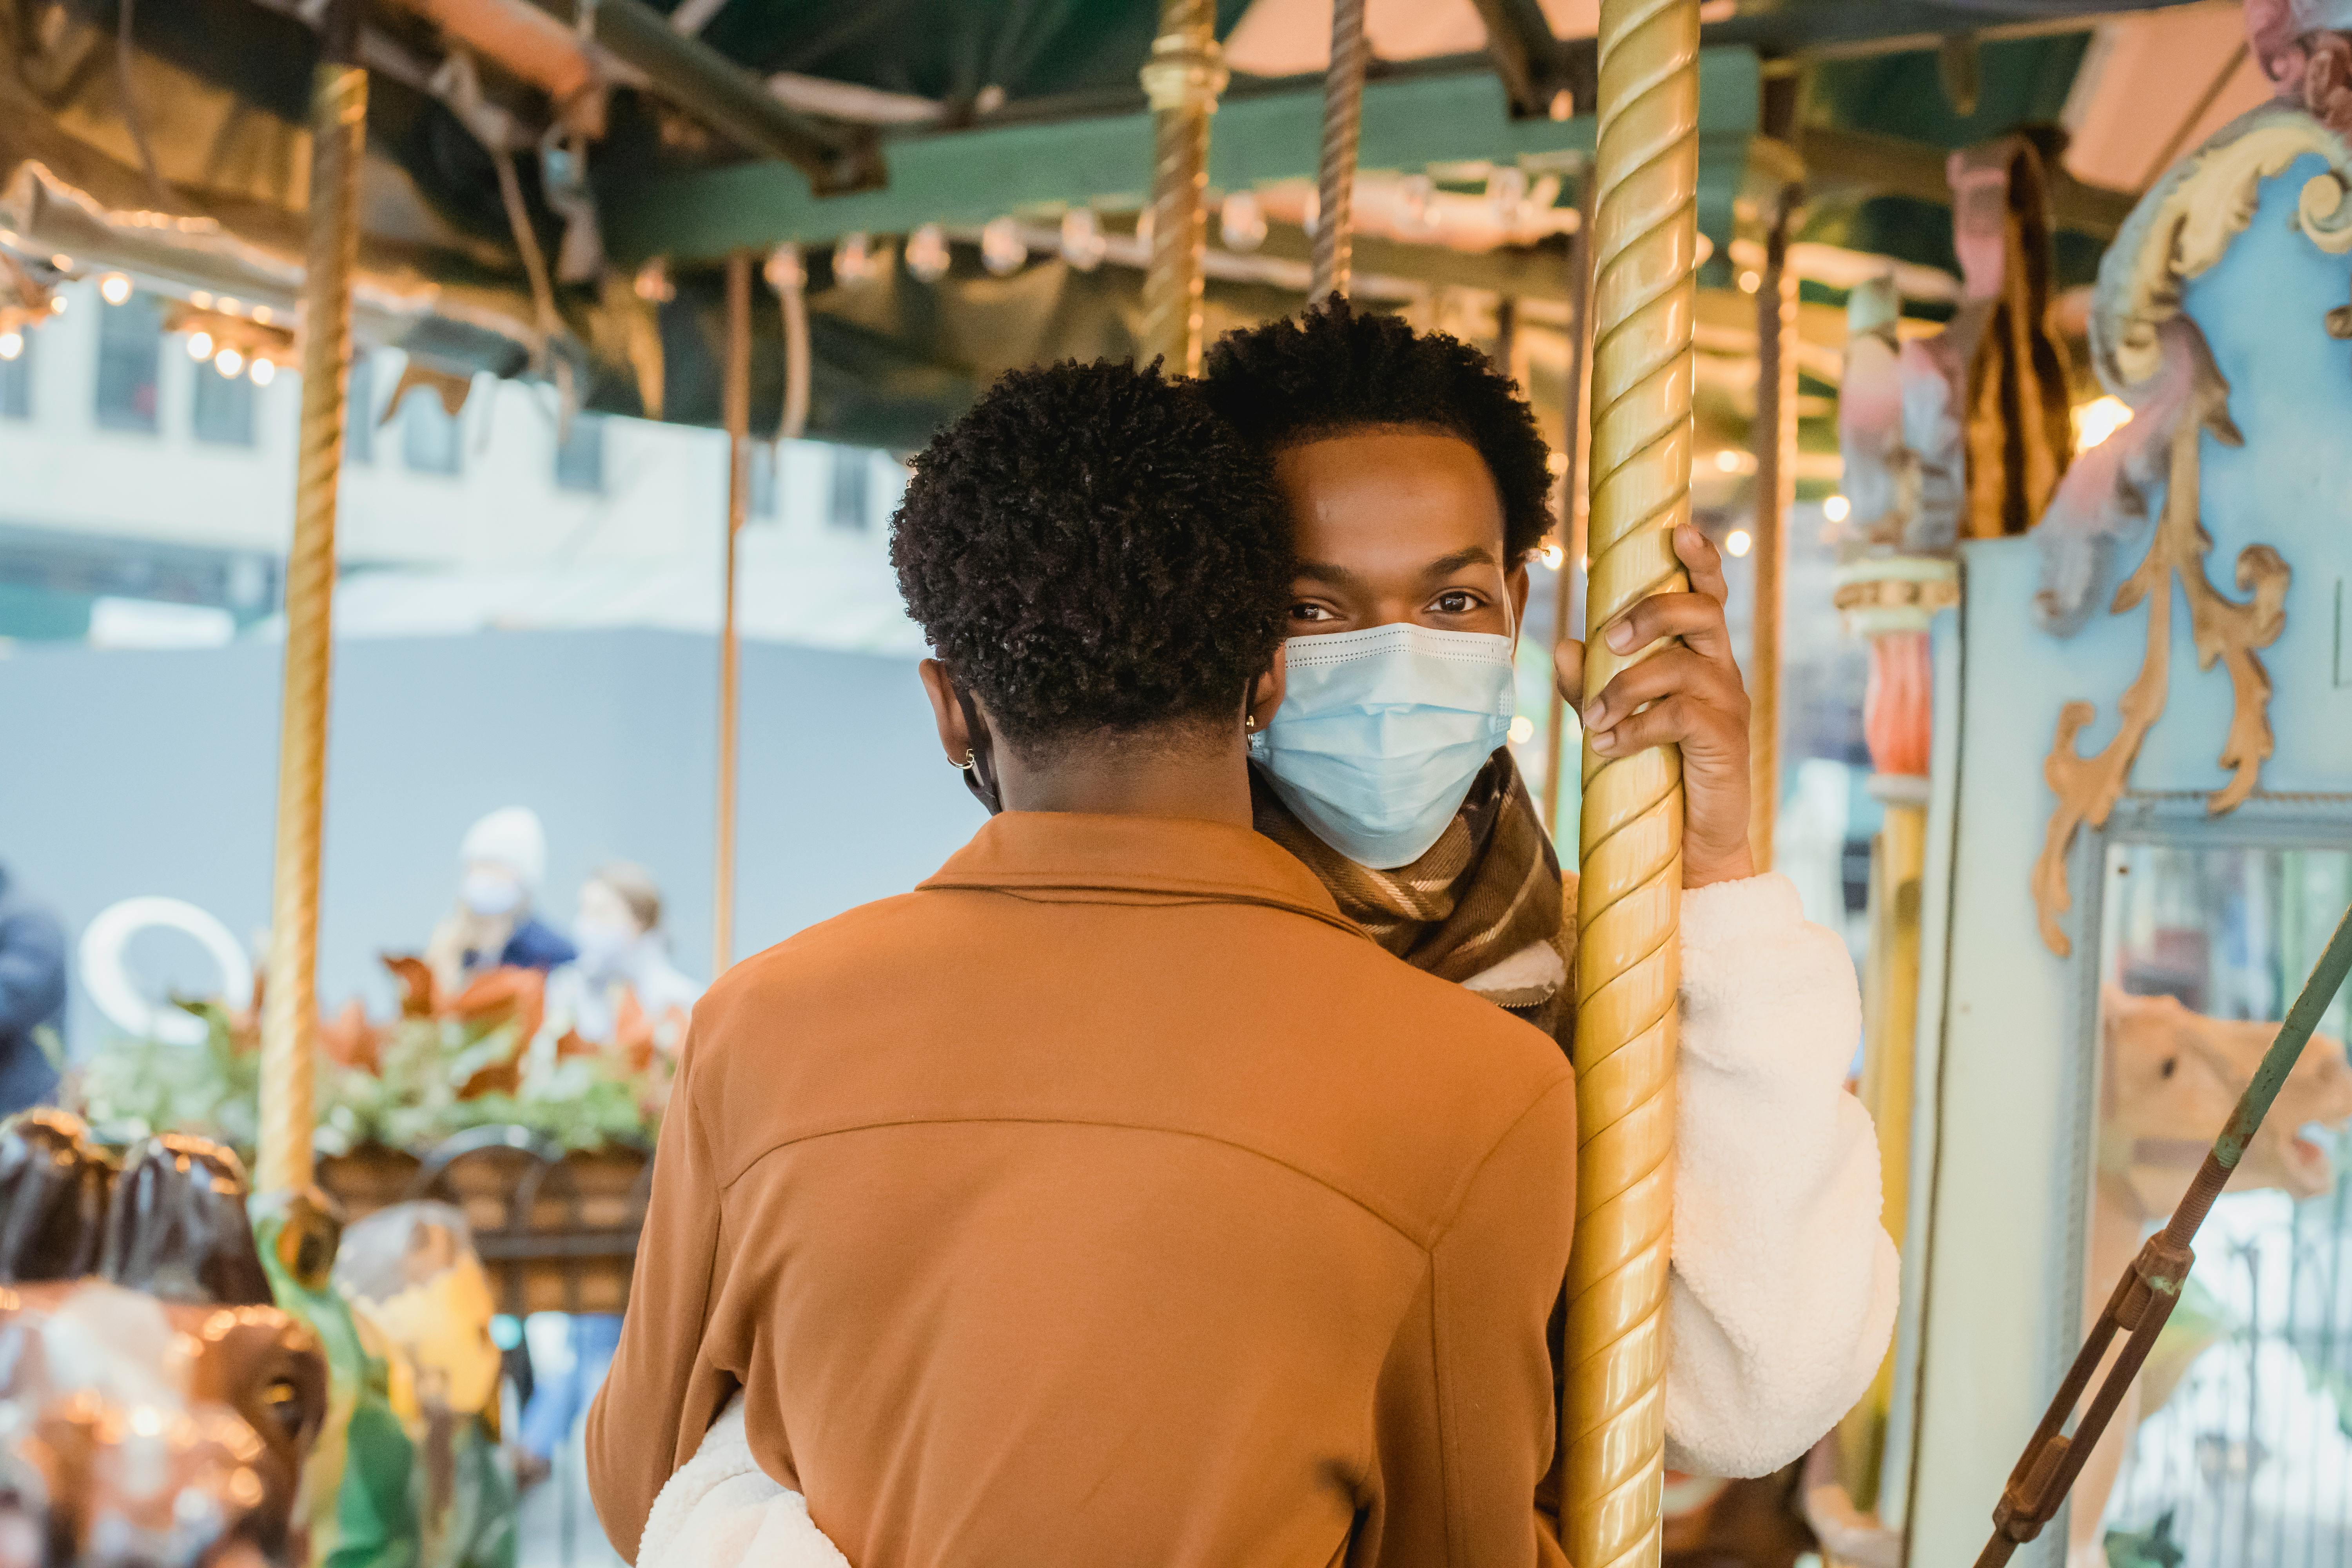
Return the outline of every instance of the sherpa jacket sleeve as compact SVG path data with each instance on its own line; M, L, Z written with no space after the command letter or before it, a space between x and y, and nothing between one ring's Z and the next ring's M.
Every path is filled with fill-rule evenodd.
M1862 1031L1854 966L1837 935L1804 920L1795 885L1771 873L1686 891L1682 910L1682 1007L1666 1413L1668 1464L1695 1473L1735 1477L1763 1476L1801 1456L1859 1400L1874 1375L1892 1335L1899 1287L1895 1248L1882 1226L1879 1157L1871 1118L1843 1084Z

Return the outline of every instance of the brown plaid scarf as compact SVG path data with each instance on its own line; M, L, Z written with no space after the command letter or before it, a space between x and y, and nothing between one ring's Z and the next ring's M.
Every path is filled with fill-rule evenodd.
M1573 973L1574 917L1553 847L1507 750L1498 750L1477 776L1458 813L1429 851L1408 866L1382 871L1360 866L1320 840L1283 805L1255 767L1251 770L1255 828L1300 859L1321 881L1343 912L1384 949L1425 972L1456 983L1465 982L1539 941L1552 943ZM1567 986L1544 984L1484 994L1550 1034L1567 1049L1574 1015Z

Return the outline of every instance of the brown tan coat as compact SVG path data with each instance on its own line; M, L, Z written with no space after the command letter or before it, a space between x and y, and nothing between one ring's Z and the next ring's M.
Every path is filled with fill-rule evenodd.
M858 1568L1020 1563L1035 1567L1562 1563L1553 1524L1536 1501L1552 1452L1554 1378L1545 1329L1564 1274L1573 1216L1574 1089L1554 1042L1458 986L1416 972L1364 941L1295 858L1245 828L1169 819L1005 814L916 892L851 911L737 967L700 1003L657 1159L653 1201L618 1356L589 1422L591 1484L609 1535L633 1552L656 1494L740 1384L752 1450Z

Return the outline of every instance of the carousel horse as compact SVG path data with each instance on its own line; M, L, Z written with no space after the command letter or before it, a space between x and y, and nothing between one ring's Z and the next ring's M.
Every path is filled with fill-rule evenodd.
M2103 994L2101 1097L2087 1265L2085 1325L2098 1317L2110 1281L2121 1275L2148 1233L2176 1208L2278 1029L2276 1023L2217 1019L2195 1013L2169 995L2132 996L2111 987ZM2337 1175L2327 1150L2304 1134L2313 1125L2337 1131L2352 1124L2352 1071L2342 1041L2314 1034L2225 1190L2276 1190L2302 1201L2331 1192ZM2098 1528L2131 1432L2170 1389L2151 1389L2145 1379L2132 1386L2109 1429L2086 1462L2071 1501L2070 1557L2095 1566L2105 1562Z
M42 1110L0 1124L0 1568L294 1568L305 1548L293 1519L305 1458L326 1417L326 1371L314 1335L271 1303L244 1215L245 1175L233 1152L200 1139L148 1139L130 1150L120 1178L75 1118Z

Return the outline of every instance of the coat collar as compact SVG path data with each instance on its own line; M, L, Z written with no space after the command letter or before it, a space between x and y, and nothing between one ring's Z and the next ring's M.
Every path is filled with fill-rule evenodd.
M1300 861L1253 829L1195 819L1038 812L1006 812L992 817L920 889L992 890L1042 901L1111 903L1226 901L1284 909L1360 936L1361 931L1341 914L1326 889Z

